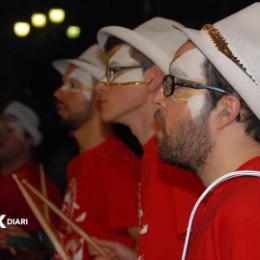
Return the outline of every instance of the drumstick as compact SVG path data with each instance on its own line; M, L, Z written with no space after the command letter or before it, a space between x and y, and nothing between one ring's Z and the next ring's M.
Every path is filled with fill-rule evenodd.
M60 256L63 260L69 260L69 258L66 253L56 235L51 228L49 224L42 215L41 211L40 210L31 197L28 192L18 178L16 174L13 174L12 176L21 192L32 211L44 230L46 230L45 231L52 242L55 248Z
M11 246L8 246L8 248L12 256L15 256L16 255L16 251L15 247Z
M42 164L40 164L40 176L41 190L43 195L47 198L48 198L46 185L46 181L45 176L44 169ZM43 208L44 215L47 221L50 221L49 210L48 206L44 203Z
M54 204L49 200L42 195L37 189L30 184L27 180L23 179L22 181L27 188L32 192L42 201L57 215L65 222L78 234L88 243L99 252L102 256L106 256L106 252L84 231L76 224L70 219Z

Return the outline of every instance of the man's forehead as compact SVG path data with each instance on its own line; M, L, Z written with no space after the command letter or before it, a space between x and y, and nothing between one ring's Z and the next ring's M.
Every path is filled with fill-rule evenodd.
M9 114L2 114L0 117L0 121L18 121L17 117L15 115Z
M174 56L172 62L171 60L171 64L181 56L181 55L190 50L196 48L196 46L190 41L188 41L184 43L176 52Z
M106 52L106 57L108 61L109 59L110 61L111 57L113 57L116 52L122 47L123 43L117 43L119 44L114 45L110 50Z
M117 59L118 55L119 57L124 56L129 56L129 51L130 47L129 45L125 43L121 43L121 44L114 46L114 47L109 54L109 61L113 61L113 60Z
M124 52L124 54L138 61L139 59L139 57L143 57L144 56L143 53L138 50L129 44L124 42L114 46L112 50L108 53L107 53L109 60L111 59L113 60L115 56L116 58L118 54L116 53ZM124 49L125 51L121 50Z
M77 69L77 66L73 64L69 64L65 70L63 76L63 80L67 80L68 77L71 73Z
M187 42L178 50L177 55L170 65L169 69L171 74L177 77L189 80L201 82L206 82L205 72L204 69L204 65L206 61L206 58L195 45L190 42Z
M133 49L132 51L132 46L127 44L128 43L124 43L120 45L120 46L117 50L109 60L109 64L113 64L111 63L116 62L119 64L117 65L124 66L135 65L139 64L139 62L136 58L132 56L132 54L134 51Z

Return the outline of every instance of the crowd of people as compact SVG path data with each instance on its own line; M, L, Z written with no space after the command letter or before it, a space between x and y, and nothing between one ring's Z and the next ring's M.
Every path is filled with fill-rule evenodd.
M78 58L55 60L52 66L60 73L62 83L54 93L57 104L57 113L78 145L79 152L69 163L67 169L67 186L63 199L54 184L42 171L43 166L33 161L33 148L39 144L42 138L39 128L39 119L33 110L24 104L14 101L5 108L0 118L0 187L2 196L0 202L1 215L0 220L6 227L0 229L0 259L33 259L160 260L174 259L191 260L230 260L259 259L258 242L260 231L260 49L260 3L255 3L213 24L206 24L199 30L188 28L176 21L160 17L153 18L132 29L114 25L101 28L97 33L97 43L88 47ZM41 221L11 175L15 173L18 179L28 181L49 201L53 202L60 213L55 214L46 201L32 195L33 199L40 208ZM127 125L140 144L143 150L141 159L113 132L112 123ZM28 225L9 225L4 218L28 218Z

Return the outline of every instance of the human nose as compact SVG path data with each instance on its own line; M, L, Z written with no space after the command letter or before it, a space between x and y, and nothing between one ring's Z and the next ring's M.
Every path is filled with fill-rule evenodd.
M98 83L95 87L96 92L100 94L104 93L108 91L108 85L105 83L101 81L101 82Z
M166 97L164 95L162 90L160 89L154 97L153 100L153 102L157 109L159 109L166 106Z
M63 86L61 86L55 90L53 94L55 98L59 99L63 94L64 91Z

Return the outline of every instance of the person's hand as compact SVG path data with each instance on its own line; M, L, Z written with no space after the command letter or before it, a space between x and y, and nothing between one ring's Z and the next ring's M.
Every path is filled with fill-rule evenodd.
M99 245L107 252L107 256L101 256L100 253L96 251L93 247L89 247L89 253L94 256L95 256L95 260L110 260L114 259L125 260L136 260L137 258L137 254L134 249L131 248L119 242L115 241L101 240L102 239L93 238L94 241Z
M11 225L7 225L5 229L0 229L0 249L7 249L11 246L9 245L8 244L8 239L13 236L17 236L25 238L30 238L30 234L25 231L21 228L17 226Z

